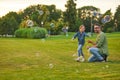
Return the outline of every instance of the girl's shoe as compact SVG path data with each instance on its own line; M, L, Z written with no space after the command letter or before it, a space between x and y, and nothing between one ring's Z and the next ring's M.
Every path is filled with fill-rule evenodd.
M81 57L80 60L80 62L84 62L85 61L84 57Z
M75 60L78 62L80 62L80 57L79 57Z

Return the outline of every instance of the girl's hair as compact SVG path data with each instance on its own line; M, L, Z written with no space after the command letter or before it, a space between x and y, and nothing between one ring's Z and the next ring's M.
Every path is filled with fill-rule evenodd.
M81 29L82 27L86 27L83 25L82 25L78 28Z

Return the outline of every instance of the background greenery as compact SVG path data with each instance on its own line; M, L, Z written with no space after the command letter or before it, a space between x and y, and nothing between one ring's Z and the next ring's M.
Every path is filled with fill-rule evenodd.
M51 36L47 38L43 39L30 39L10 38L0 38L0 80L120 80L120 73L119 75L120 69L120 44L120 33L107 33L107 35L109 50L110 55L108 59L108 62L102 63L97 62L95 63L91 63L87 62L87 60L90 55L87 51L85 46L90 44L86 43L83 49L85 55L86 61L82 63L78 62L77 62L74 60L77 56L74 55L77 53L77 39L73 41L71 41L71 39L74 33L69 33L69 36L67 37L64 35ZM95 40L95 35L92 36L94 37L86 38L86 40L90 39Z
M45 38L46 37L48 32L47 31L45 28L35 27L31 28L21 28L15 31L15 37L20 38L29 38L36 39Z
M93 6L84 6L77 8L76 7L76 0L67 0L65 5L66 9L67 10L63 11L59 9L56 8L56 5L45 5L41 4L31 5L23 10L21 10L17 12L10 12L4 16L0 17L0 36L14 35L14 32L21 27L24 28L28 27L26 23L29 20L33 21L34 25L32 27L36 26L46 28L49 32L50 30L52 35L60 34L61 30L64 26L68 26L69 28L69 32L73 32L77 31L79 26L82 24L84 24L86 27L86 31L89 32L93 32L93 28L92 28L94 23L96 23L96 22L101 24L104 31L105 32L116 32L120 31L120 5L117 6L115 13L112 13L111 10L112 9L106 10L106 12L102 14L100 11L100 9ZM103 21L106 15L110 17L106 18L108 19L108 22ZM51 23L55 24L54 25L54 27L50 27Z

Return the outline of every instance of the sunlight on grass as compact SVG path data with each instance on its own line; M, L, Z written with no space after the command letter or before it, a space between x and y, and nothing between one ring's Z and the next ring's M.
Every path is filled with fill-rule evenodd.
M108 39L109 51L110 55L107 63L88 63L87 60L90 54L87 52L86 48L87 42L85 45L83 49L83 50L85 54L86 61L82 63L76 62L75 61L77 50L77 39L73 41L71 41L71 39L74 33L70 33L68 37L64 36L66 35L51 36L45 39L29 39L9 38L0 38L0 80L62 80L60 79L67 80L119 80L120 78L120 73L119 75L120 69L120 48L120 34L118 33L108 33L107 35ZM95 40L95 34L93 37L87 38L86 39L86 40L89 39Z

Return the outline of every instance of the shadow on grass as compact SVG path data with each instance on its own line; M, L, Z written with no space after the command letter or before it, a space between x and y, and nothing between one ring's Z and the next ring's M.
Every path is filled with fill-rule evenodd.
M120 64L120 60L108 60L110 61L102 62L90 62L86 61L84 62L80 62L74 61L77 63L84 63L82 64L87 63L109 63L116 64Z
M117 64L119 63L120 65L120 60L110 60L106 62L111 63L116 63L114 64L118 63Z

